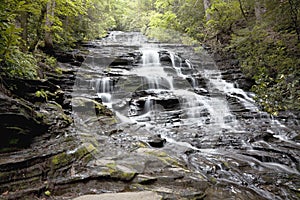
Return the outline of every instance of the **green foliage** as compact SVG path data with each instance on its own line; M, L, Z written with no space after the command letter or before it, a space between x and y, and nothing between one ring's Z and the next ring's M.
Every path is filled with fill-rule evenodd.
M211 32L209 33L218 36L216 37L221 37L224 35L230 35L233 31L235 28L235 24L241 20L243 19L239 4L239 2L235 0L232 1L214 0L212 6L207 11L211 18L206 22L206 25L207 29Z
M113 11L113 7L117 5L117 0L104 1L92 0L78 0L74 1L70 0L30 0L22 1L2 0L0 7L0 61L1 69L0 73L11 77L30 78L37 78L37 62L41 61L33 56L39 47L51 47L48 43L54 43L54 46L63 49L67 49L74 46L77 41L88 40L104 36L107 30L115 26ZM52 67L56 66L56 60L46 56L45 64Z
M299 31L298 27L300 15L299 11L300 1L298 0L277 1L275 2L270 0L262 1L234 0L229 1L219 0L212 0L210 9L207 10L210 17L206 24L206 30L210 35L215 36L220 45L227 45L226 49L237 55L242 65L242 70L247 77L255 80L255 85L251 88L256 95L256 99L263 109L275 115L281 110L292 109L296 109L300 110L300 105L299 101L300 97L299 90L300 86L299 81L300 77L299 70L300 61L299 56Z
M10 57L6 59L4 66L4 70L5 70L8 76L15 77L31 79L33 79L37 78L37 69L38 69L35 58L30 54L27 54L22 52L18 50L15 50L11 55Z
M35 96L42 99L46 101L48 101L48 91L44 91L42 88L41 90L39 90L35 92Z
M56 57L55 59L54 57L45 55L45 62L48 66L55 67L56 67L57 63Z
M290 37L286 38L286 35L281 35L276 32L271 31L261 27L256 26L251 30L245 29L237 33L239 35L233 35L231 47L234 51L238 53L239 58L242 62L242 69L247 76L254 79L256 83L252 89L257 95L257 100L265 110L271 113L275 113L280 110L293 109L300 109L299 99L300 99L299 85L300 76L299 69L300 61L298 55L300 52L295 53L296 49L288 48L292 43L297 46L297 40Z
M37 75L36 68L37 70L36 61L31 54L27 54L21 51L20 50L21 43L21 39L20 35L21 29L16 27L15 23L15 19L19 11L21 11L26 1L13 2L11 3L5 0L5 4L1 4L0 7L1 12L0 17L1 21L0 22L0 61L2 68L2 73L9 76L13 77L30 78L36 78Z

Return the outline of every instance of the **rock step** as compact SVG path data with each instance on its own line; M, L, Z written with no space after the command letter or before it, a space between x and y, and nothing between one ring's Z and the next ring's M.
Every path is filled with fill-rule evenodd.
M139 199L148 200L160 200L163 198L155 192L148 191L144 191L142 192L133 192L115 193L107 194L91 195L87 195L76 198L73 200L141 200Z

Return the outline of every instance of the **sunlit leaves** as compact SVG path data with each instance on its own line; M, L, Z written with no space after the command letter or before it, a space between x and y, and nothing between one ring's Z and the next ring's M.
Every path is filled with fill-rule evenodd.
M219 0L214 0L211 6L207 11L207 12L210 16L210 20L207 21L207 27L213 30L218 33L222 32L231 34L233 26L238 20L242 18L242 14L240 10L239 2L236 0L229 1Z

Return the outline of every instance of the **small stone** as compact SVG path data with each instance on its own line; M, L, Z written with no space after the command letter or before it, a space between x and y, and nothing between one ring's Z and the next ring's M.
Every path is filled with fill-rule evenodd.
M149 139L151 141L148 141L149 145L156 148L162 148L166 142L166 139L162 138L161 139L161 135L157 135Z

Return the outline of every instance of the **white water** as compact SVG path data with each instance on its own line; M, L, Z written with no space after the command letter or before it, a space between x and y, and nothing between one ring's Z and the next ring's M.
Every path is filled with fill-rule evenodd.
M111 79L108 77L104 77L102 78L97 80L96 84L97 92L104 93L110 93L112 91L112 87L113 87L110 82L111 82Z
M103 104L110 108L112 108L112 96L111 94L113 90L113 85L111 84L112 82L110 78L108 77L104 77L102 78L97 80L96 85L97 94L99 98L101 98Z
M185 74L184 76L181 69L181 67L182 59L174 53L170 52L170 56L172 64L172 67L176 70L177 74L179 77L186 78ZM179 63L179 65L176 64Z
M226 82L222 77L220 71L216 70L204 70L204 74L207 79L209 80L209 84L208 84L211 89L216 89L223 94L234 97L240 100L246 108L252 111L256 112L260 111L259 110L255 104L255 101L250 97L249 97L247 93L246 93L241 89L234 87L234 84Z
M144 49L140 50L142 51L142 56L143 66L152 65L159 66L160 64L159 54L157 50L153 49Z

